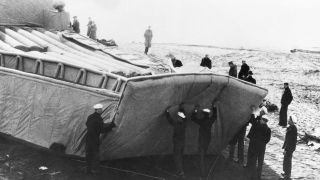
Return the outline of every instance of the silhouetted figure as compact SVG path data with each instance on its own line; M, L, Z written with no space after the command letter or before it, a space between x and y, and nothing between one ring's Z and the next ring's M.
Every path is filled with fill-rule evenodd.
M179 105L179 109L177 113L177 114L172 117L169 112L169 109L166 110L166 116L169 122L173 127L173 155L175 166L177 171L177 175L182 178L185 178L185 174L183 168L183 157L185 141L186 118L185 113L185 112L183 107L183 103Z
M150 46L151 48L151 43L153 36L152 29L151 31L151 26L149 26L147 30L146 30L144 34L145 42L145 52L144 52L147 56Z
M90 38L94 40L96 40L96 37L97 27L94 21L93 20L90 27L89 38Z
M77 16L72 17L74 18L73 22L72 27L75 33L80 33L80 24L77 18Z
M282 148L284 149L284 153L283 168L284 173L282 173L284 179L289 180L291 176L292 162L292 157L294 150L295 152L297 141L297 129L295 125L295 118L292 116L291 115L288 122L289 126L287 129L284 143Z
M256 84L256 80L251 76L253 75L252 71L249 71L248 74L247 78L245 78L245 81L250 82L254 84Z
M242 62L241 68L239 72L238 78L244 80L247 78L250 68L246 63L246 62L244 59Z
M270 140L271 136L271 131L267 124L268 119L261 117L267 113L267 109L264 107L261 108L260 115L256 118L251 120L252 126L249 133L247 137L250 139L248 153L248 159L247 166L250 170L252 174L250 178L254 179L256 175L259 180L261 179L262 169L263 164L266 145ZM258 166L256 172L256 164L258 160Z
M231 76L237 78L237 66L231 61L228 63L230 68L229 71L229 76Z
M286 127L287 125L287 115L288 107L292 101L293 99L293 97L288 83L284 83L284 91L281 100L281 106L279 120L279 125L283 127Z
M200 106L196 105L193 113L192 114L191 120L197 124L199 125L198 146L200 157L200 162L201 176L205 178L206 172L205 158L207 151L207 150L211 140L211 129L214 122L216 121L217 117L217 109L213 103L212 106L211 110L209 109L204 109L200 110Z
M212 62L208 55L204 55L206 56L202 59L200 66L209 68L210 70L212 67Z
M108 123L104 123L102 118L101 115L103 111L102 110L103 106L100 104L96 104L94 107L95 111L94 113L88 116L86 124L87 128L86 141L86 157L87 169L87 173L91 174L95 174L99 172L99 154L100 138L100 134L110 132L115 125L114 122Z
M238 163L243 165L244 159L244 140L246 132L246 129L248 124L246 123L238 132L230 142L229 145L229 158L230 160L234 160L234 153L236 144L238 144L238 161L235 161Z
M93 22L90 16L88 19L89 20L87 26L87 35L89 38L91 31L91 27Z

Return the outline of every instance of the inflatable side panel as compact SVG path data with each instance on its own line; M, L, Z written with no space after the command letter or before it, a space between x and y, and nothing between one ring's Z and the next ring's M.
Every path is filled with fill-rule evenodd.
M48 78L39 77L37 78L25 76L26 72L21 74L8 71L0 71L0 128L1 132L6 133L15 137L49 149L51 143L60 143L66 146L66 153L74 155L84 155L83 149L81 149L86 129L86 119L93 111L92 106L97 103L102 103L107 110L105 111L104 118L107 122L114 115L115 108L119 101L119 97L114 95L104 95L95 92L77 88L78 86L71 84L68 85L53 83L46 80Z

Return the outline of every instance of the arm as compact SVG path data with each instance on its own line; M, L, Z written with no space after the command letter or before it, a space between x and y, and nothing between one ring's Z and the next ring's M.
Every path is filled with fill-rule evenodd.
M110 131L116 126L114 122L113 121L108 123L103 123L103 132L106 133Z
M271 137L271 131L269 127L266 134L266 138L265 136L266 140L265 138L265 144L266 144L270 141Z

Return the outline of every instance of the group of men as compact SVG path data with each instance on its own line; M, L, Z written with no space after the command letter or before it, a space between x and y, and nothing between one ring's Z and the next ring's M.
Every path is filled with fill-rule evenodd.
M237 70L237 65L232 62L233 61L228 62L230 68L229 71L229 76L231 76L251 83L256 84L256 80L252 77L254 72L250 71L250 67L247 64L245 60L242 60L242 63L241 68L238 75Z
M211 107L202 107L199 105L194 105L194 109L191 115L191 120L195 123L199 125L198 143L198 147L200 158L200 163L201 177L205 177L206 173L206 165L205 161L206 159L206 155L211 139L211 129L213 124L217 118L217 106L216 108L218 102L213 102ZM177 170L176 175L181 178L185 178L185 174L183 168L183 158L185 139L186 122L187 120L184 104L185 103L181 103L178 107L177 111L175 110L177 107L169 107L166 111L166 115L168 122L172 125L173 129L173 157L176 169Z
M238 144L238 158L237 163L241 164L249 170L250 179L261 179L262 169L266 147L271 137L271 131L267 124L268 120L264 117L268 112L265 99L259 107L260 109L257 115L254 114L254 107L252 107L252 114L248 123L243 126L235 135L233 139L229 143L229 159L234 160L235 145ZM87 168L88 173L95 173L99 166L99 137L101 133L107 133L112 130L115 126L114 122L104 124L101 116L103 107L100 103L94 106L95 112L87 118L86 152ZM281 107L279 119L279 125L287 128L284 145L283 146L284 151L283 172L283 179L290 179L291 175L292 159L293 152L295 151L297 140L297 129L295 125L295 116L290 116L288 121L289 127L287 127L287 112L289 104L292 102L293 97L288 83L284 83L284 91L281 100ZM176 174L181 178L185 178L185 174L183 168L183 156L185 141L185 134L187 117L185 110L185 103L179 105L167 108L165 114L168 121L173 128L173 156L174 162L177 172ZM217 106L218 102L213 102L210 107L202 107L199 105L194 105L194 109L191 115L191 120L199 125L199 131L198 144L200 159L200 164L201 176L204 177L206 172L205 161L207 152L211 139L211 128L217 117ZM255 84L250 67L243 61L238 77L244 80ZM244 166L244 142L247 126L251 123L251 128L247 136L250 140L247 157L247 164ZM237 78L236 66L229 62L230 68L229 74ZM206 59L207 55L200 64L206 67L210 65Z
M87 36L92 39L94 40L98 39L96 37L97 27L95 23L92 19L93 18L89 17L89 21L87 25ZM73 19L72 28L75 33L80 33L80 23L76 15L75 17L74 15Z

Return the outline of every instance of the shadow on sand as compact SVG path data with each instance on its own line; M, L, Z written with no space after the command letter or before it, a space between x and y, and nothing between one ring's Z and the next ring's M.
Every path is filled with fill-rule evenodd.
M37 148L31 147L28 144L13 140L6 136L0 135L0 178L15 179L45 180L47 179L64 180L68 179L87 180L105 179L112 180L162 180L160 179L173 180L178 179L175 175L174 165L171 156L158 156L134 158L110 161L101 163L101 173L95 176L85 174L85 163L83 159L72 159L60 156ZM216 156L210 155L207 159L208 180L247 180L247 173L245 168L233 162L227 160L222 156ZM184 167L186 174L188 180L200 179L199 160L198 156L194 155L192 156L186 156L184 159ZM278 179L279 177L275 172L266 165L264 165L264 175L262 179ZM40 165L49 168L46 170L39 170Z

